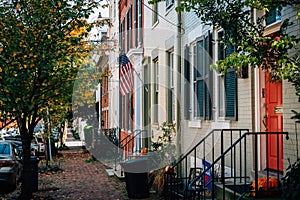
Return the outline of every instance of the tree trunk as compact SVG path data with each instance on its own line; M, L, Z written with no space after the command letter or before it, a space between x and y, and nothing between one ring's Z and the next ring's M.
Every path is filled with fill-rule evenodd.
M32 133L29 133L28 129L22 127L21 132L22 139L23 157L23 165L22 180L21 195L21 199L23 200L27 200L31 199L32 195L32 187L31 189L32 181L32 175L31 156L31 143Z

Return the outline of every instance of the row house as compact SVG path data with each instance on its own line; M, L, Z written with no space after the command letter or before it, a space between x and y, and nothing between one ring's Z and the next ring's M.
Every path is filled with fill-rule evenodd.
M113 16L116 25L109 35L114 37L119 42L120 50L128 56L134 68L134 88L132 92L124 96L118 94L119 86L117 81L111 84L109 90L112 94L109 99L111 113L108 120L108 127L120 127L120 140L141 131L146 131L141 140L137 138L132 140L133 151L138 151L140 147L151 148L151 141L157 139L156 135L160 134L159 127L164 122L176 124L176 134L174 140L176 147L175 151L178 159L185 162L175 164L178 169L197 167L204 169L204 163L208 161L210 169L219 176L231 178L239 173L245 178L243 183L264 175L264 170L275 172L276 177L281 177L288 165L288 161L296 161L298 157L297 134L291 110L297 110L300 106L293 86L288 82L284 80L274 83L269 81L267 72L257 68L248 67L238 71L232 70L223 75L211 69L210 65L225 58L235 51L234 47L225 47L220 41L226 30L219 27L214 27L202 24L199 17L191 12L176 13L175 8L178 2L170 0L153 4L137 0L121 0L117 3L111 0L112 6L110 16ZM285 7L280 12L276 9L271 11L265 22L267 26L265 34L270 35L278 31L282 21L288 18L295 19L299 10L297 7ZM117 59L118 55L114 54L111 60L112 77L109 81L113 82L119 76ZM294 26L289 29L291 34L297 35L299 31L299 21L295 20ZM254 10L254 20L264 15L264 11ZM283 134L274 134L289 132L289 139ZM188 177L188 173L182 176ZM214 168L221 169L221 172Z
M120 141L124 141L123 145L127 144L126 151L136 151L131 148L137 148L133 145L140 146L142 142L141 140L134 142L131 135L135 134L142 129L141 109L141 101L143 92L141 78L142 74L141 69L141 61L143 57L143 28L144 24L143 13L144 12L143 1L137 0L120 0L119 2L111 1L110 15L110 19L113 25L109 31L110 38L115 42L114 51L110 53L110 68L112 75L109 81L109 90L112 95L110 98L110 103L109 110L111 110L109 117L109 126L116 128L119 130L118 136ZM119 66L120 68L119 55L123 52L130 60L134 70L134 87L129 94L122 96L119 92L120 84L119 79L120 75Z

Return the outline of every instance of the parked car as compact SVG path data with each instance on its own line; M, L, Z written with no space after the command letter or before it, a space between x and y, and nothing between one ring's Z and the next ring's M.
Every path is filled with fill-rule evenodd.
M19 135L15 136L7 136L3 138L5 142L6 141L9 141L15 143L21 154L22 154L23 148L22 150L22 145L21 136ZM38 154L39 148L38 144L37 144L34 139L34 142L31 142L31 155L37 156Z
M0 184L3 184L3 186L8 186L8 189L13 190L16 188L17 183L20 179L22 174L22 164L20 154L16 146L13 142L1 141L0 142ZM0 187L1 189L4 187Z

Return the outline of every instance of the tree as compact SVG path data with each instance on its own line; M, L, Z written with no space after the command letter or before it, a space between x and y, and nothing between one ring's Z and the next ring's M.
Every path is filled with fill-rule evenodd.
M93 13L93 9L100 5L100 1L90 0L60 0L56 1L50 0L4 0L0 2L0 105L1 117L11 118L15 118L19 127L22 138L23 150L23 178L21 199L28 199L32 196L31 187L31 179L30 144L34 128L41 119L45 116L47 108L57 108L57 105L64 105L69 102L73 84L80 66L88 55L89 45L83 41L87 36L93 25L88 23L86 19Z

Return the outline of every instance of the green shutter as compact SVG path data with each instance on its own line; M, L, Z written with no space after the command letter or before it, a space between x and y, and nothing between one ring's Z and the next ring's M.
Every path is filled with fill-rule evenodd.
M212 114L211 116L212 111L211 94L212 96L211 90L212 92L212 71L210 70L210 66L212 63L212 58L211 60L212 54L212 35L209 31L208 34L205 38L205 79L205 83L204 87L205 91L205 119L208 120L212 119Z
M235 70L230 70L226 73L225 78L225 98L226 114L226 118L229 119L237 119L237 85L236 74Z
M198 105L197 106L198 112L197 112L199 117L203 118L204 116L204 94L205 96L204 87L204 82L203 80L199 80L198 82L197 80L197 101Z

